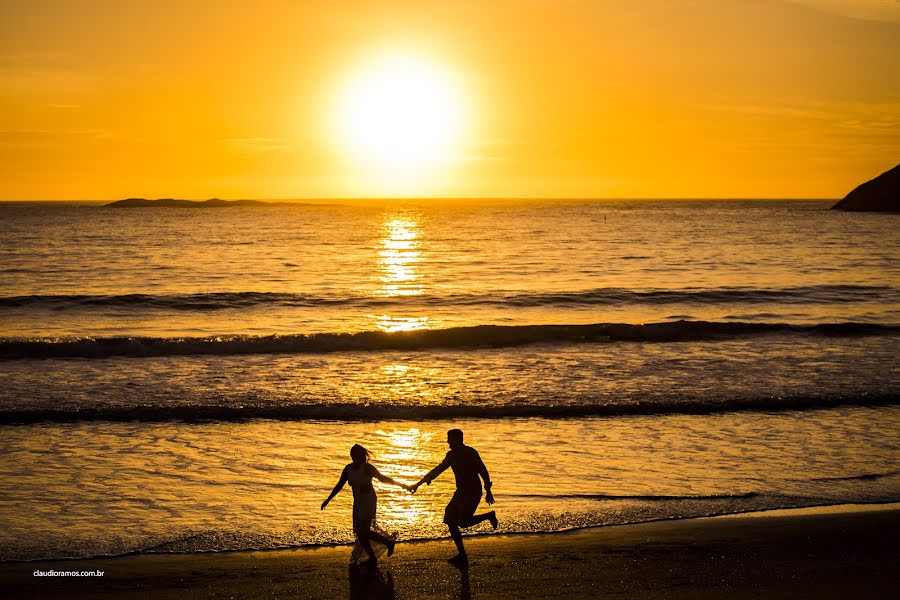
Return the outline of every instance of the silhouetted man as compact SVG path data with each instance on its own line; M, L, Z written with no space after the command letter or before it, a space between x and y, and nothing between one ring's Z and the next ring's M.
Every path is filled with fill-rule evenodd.
M463 432L458 429L448 430L447 441L450 448L444 460L411 488L413 494L422 483L429 484L448 468L452 468L456 482L456 490L445 510L443 522L448 526L452 538L458 550L458 555L449 560L454 564L463 564L467 562L467 556L463 543L460 527L470 527L488 519L494 529L499 525L494 511L479 515L474 515L482 496L482 478L486 491L485 499L489 506L495 502L491 490L492 484L487 470L477 451L463 443Z

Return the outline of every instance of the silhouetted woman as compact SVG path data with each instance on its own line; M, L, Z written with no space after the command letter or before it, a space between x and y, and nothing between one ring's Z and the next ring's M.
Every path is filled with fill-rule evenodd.
M377 499L372 482L372 478L409 490L410 486L396 481L382 474L368 462L370 452L356 443L349 452L353 462L345 466L338 482L327 499L321 504L322 511L331 500L343 487L348 481L353 491L353 508L352 515L354 532L360 545L368 554L370 558L362 564L366 566L374 566L377 562L377 557L371 545L371 540L384 544L387 549L387 555L390 556L394 550L395 542L372 530L372 526L375 519Z

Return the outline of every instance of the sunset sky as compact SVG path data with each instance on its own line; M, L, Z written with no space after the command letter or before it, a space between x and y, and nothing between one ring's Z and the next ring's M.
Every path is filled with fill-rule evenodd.
M195 198L311 198L361 196L590 197L837 197L900 162L900 2L885 0L548 0L424 2L401 1L335 2L188 0L0 1L0 199L109 199L133 196Z

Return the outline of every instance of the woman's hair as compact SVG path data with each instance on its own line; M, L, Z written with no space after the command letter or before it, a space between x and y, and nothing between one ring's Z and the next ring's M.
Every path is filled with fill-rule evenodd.
M350 455L354 463L363 463L367 462L371 455L371 454L367 449L362 446L358 444L354 444L350 450Z

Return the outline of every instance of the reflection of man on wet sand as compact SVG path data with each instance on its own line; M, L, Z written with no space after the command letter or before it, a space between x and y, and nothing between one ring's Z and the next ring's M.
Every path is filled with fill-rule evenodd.
M491 490L492 484L487 470L477 451L463 443L463 432L458 429L448 431L447 440L450 450L443 461L410 488L413 494L422 483L429 484L449 467L453 470L456 482L456 490L445 510L443 522L448 526L452 538L458 550L458 555L449 560L456 564L465 564L468 559L463 543L460 527L471 527L487 519L495 530L499 524L494 510L477 516L475 512L482 498L482 478L486 491L485 499L489 506L495 502Z

